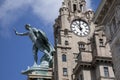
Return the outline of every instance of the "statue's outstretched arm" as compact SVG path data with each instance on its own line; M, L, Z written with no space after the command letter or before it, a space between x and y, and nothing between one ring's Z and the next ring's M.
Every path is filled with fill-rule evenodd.
M21 36L25 36L29 35L29 32L21 33L19 33L14 29L15 34Z

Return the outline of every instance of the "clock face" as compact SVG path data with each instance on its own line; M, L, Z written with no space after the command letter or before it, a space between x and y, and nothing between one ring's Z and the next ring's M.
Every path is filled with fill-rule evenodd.
M81 37L85 37L85 36L89 35L90 31L90 27L89 26L85 21L81 20L77 19L79 20L74 20L71 25L71 29L73 32L75 34Z

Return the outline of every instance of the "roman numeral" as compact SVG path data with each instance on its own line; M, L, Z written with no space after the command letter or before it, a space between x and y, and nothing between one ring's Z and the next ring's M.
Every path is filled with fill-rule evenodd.
M88 33L88 31L84 31L87 33Z
M73 22L72 25L74 25L74 26L78 24L75 22Z

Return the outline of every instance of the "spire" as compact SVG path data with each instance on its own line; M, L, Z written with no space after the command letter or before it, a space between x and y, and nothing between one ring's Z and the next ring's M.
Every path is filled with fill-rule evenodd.
M69 11L67 6L64 1L63 3L62 1L62 5L59 11L61 15L68 14L68 10Z
M60 8L66 8L67 6L66 7L65 2L62 2L62 7Z

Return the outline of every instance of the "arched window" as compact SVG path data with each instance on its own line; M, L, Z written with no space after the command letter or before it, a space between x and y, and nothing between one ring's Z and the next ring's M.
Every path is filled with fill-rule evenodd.
M65 41L65 45L69 45L69 43L66 39Z
M79 48L85 48L85 44L81 43L80 45L79 43Z
M84 5L80 4L80 10L83 11L83 6Z
M64 31L64 35L68 35L68 29L65 29Z
M108 67L104 67L104 75L105 77L109 77L109 71Z
M77 8L76 4L73 4L73 10L74 12L78 9Z
M79 45L79 49L80 51L84 51L85 49L85 43L83 42L79 42L78 45Z
M103 46L103 39L99 39L100 46Z
M66 55L64 53L62 56L62 61L65 62L67 61Z

